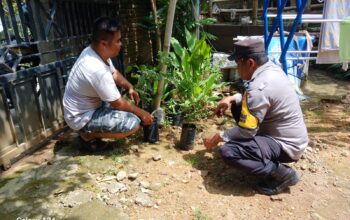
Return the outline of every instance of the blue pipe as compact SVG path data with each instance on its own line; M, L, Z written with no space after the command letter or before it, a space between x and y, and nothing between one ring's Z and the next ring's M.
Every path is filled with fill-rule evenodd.
M302 3L300 4L299 0L296 2L298 3L300 7L297 7L297 16L293 23L292 28L292 29L289 34L286 42L282 51L282 53L280 57L280 62L283 63L283 70L284 70L286 74L287 72L286 53L288 49L291 42L293 36L296 30L297 26L299 26L302 22L302 13L304 12L307 1L308 0L302 0Z
M265 51L268 56L268 49L269 43L267 42L268 36L268 26L267 9L269 4L269 0L264 0L263 11L264 28L264 39Z
M284 10L284 5L285 5L287 0L283 0L282 4L278 4L280 5L276 8L278 8L277 15L274 21L267 40L267 45L269 45L272 39L274 33L277 29L277 27L280 22L279 22L282 18L283 8Z
M300 9L301 6L301 0L296 0L296 5L297 13L301 8Z
M282 17L283 11L287 1L285 0L282 3L281 0L278 0L278 15L277 19L279 20L280 34L280 41L281 51L283 48L285 43L284 36L284 23Z

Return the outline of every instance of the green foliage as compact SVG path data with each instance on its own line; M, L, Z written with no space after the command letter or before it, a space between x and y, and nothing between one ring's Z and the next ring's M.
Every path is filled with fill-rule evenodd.
M108 169L105 174L108 176L112 176L116 175L117 171L114 169Z
M186 29L191 31L195 29L197 26L201 27L215 23L217 19L211 18L207 18L201 19L197 24L194 16L194 12L192 2L191 0L180 0L182 1L177 1L175 15L174 19L172 36L178 40L182 44L186 43L186 38L185 34L183 30ZM157 10L158 26L163 34L165 30L168 8L170 0L157 0ZM151 12L146 18L143 23L138 25L144 28L151 32L151 34L155 39L156 26L153 21L153 16ZM207 36L205 37L210 40L215 40L215 36L205 32L200 33ZM206 6L202 2L201 7Z
M137 82L135 86L134 86L137 91L138 91L141 100L144 105L152 105L152 102L157 90L158 80L159 82L160 76L159 71L157 67L152 67L144 65L143 65L138 66L136 65L132 67L136 70L131 76L132 78L136 78ZM130 71L129 69L126 71Z
M174 22L173 27L173 31L172 35L181 41L184 40L184 36L183 31L184 28L191 30L195 28L196 22L193 13L191 0L182 0L177 2L175 12ZM164 33L165 29L168 10L170 0L157 0L157 12L158 26L162 33ZM144 23L138 24L138 25L144 28L149 31L150 31L151 35L155 38L156 28L156 23L154 25L152 11L149 14L143 22Z
M12 1L11 0L14 13L15 21L16 19L16 24L18 27L18 32L20 36L20 38L24 38L23 28L22 26L22 22L20 22L20 18L18 6L16 2L17 1ZM10 21L11 20L11 16L10 11L8 6L9 5L4 3L3 5L3 9L4 13L3 15L6 21ZM9 25L11 26L7 26L7 30L9 35L11 36L15 36L15 31L14 33L13 25ZM0 40L5 40L5 38L4 31L0 33ZM28 34L30 35L30 31Z
M212 220L212 218L207 216L207 215L203 213L198 209L196 209L195 213L194 220Z
M119 149L114 149L110 154L109 156L112 161L119 163L123 162L123 156L125 156L125 151L122 149L121 149L117 148Z
M179 104L175 99L171 99L166 103L167 105L167 112L174 114L178 112L177 111L179 110Z
M184 29L192 30L196 27L196 23L193 11L192 2L191 0L179 0L181 1L177 1L175 14L173 27L173 31L172 36L179 40L181 42L185 42L185 41ZM166 22L169 3L171 1L167 0L158 0L160 8L164 13L165 14L160 15L161 20L163 20L164 28L162 28L164 31ZM162 8L166 8L166 10L162 10Z
M201 159L199 155L195 154L191 155L189 155L188 159L185 160L189 163L189 164L193 166L197 166L199 163Z
M178 40L172 37L171 44L174 52L170 52L168 58L168 65L172 72L170 79L176 88L176 101L180 106L180 111L185 113L185 120L190 122L198 120L207 116L209 112L205 108L216 100L212 95L213 90L222 86L224 84L218 82L221 76L218 68L214 68L210 63L211 55L211 47L206 43L206 39L204 36L198 40L194 34L192 34L187 30L185 30L186 40L187 47L181 46Z
M201 19L197 25L199 25L199 27L202 27L216 23L218 21L214 18L204 18L202 19ZM203 36L207 39L210 40L217 40L217 37L214 35L204 31L202 31L201 34Z
M138 66L136 65L132 67L127 69L127 72L132 72L130 71L134 70L133 74L130 76L138 81L134 87L138 92L140 96L140 98L144 106L145 107L153 104L153 99L155 98L157 91L158 83L161 77L161 74L159 68L150 66L142 65ZM173 91L165 90L164 88L162 95L162 99L163 101L166 97L171 96L172 92ZM168 85L167 76L164 83L165 89Z

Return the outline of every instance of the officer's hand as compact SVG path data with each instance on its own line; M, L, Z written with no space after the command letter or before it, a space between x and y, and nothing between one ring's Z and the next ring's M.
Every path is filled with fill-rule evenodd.
M220 101L216 109L214 114L218 117L219 117L223 116L226 110L228 109L229 105L226 103L222 102L222 104Z
M218 104L218 105L215 111L215 115L219 117L223 116L225 112L232 103L235 102L235 96L230 96L223 98Z
M205 147L206 147L208 151L212 151L221 141L223 141L219 134L217 132L216 134L210 137L204 138L203 142Z
M132 88L130 89L129 90L129 95L132 100L133 100L136 106L139 104L140 98L138 93Z
M139 115L139 117L141 120L143 125L151 125L153 121L153 116L149 113L143 110L142 111L141 115Z

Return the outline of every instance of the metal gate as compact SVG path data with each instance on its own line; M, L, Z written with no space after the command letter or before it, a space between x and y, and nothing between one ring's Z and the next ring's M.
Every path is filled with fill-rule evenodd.
M85 1L79 0L75 1L69 0L64 1L56 0L0 0L0 18L1 22L0 37L1 42L0 55L0 164L7 168L14 159L35 148L41 142L65 127L62 104L62 97L69 72L77 56L89 43L89 36L93 20L102 15L114 16L118 12L117 1ZM124 60L120 59L118 63L122 69Z

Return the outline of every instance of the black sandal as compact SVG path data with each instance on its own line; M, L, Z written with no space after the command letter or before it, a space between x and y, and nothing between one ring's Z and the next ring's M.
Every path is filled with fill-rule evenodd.
M107 147L107 143L98 138L93 139L88 141L86 141L79 136L79 139L83 147L85 151L86 150L90 152L100 152L106 149Z

